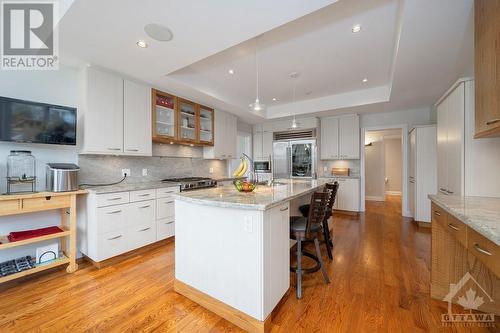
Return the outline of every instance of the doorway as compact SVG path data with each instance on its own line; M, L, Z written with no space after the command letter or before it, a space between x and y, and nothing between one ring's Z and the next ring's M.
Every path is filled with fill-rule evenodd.
M399 125L386 128L382 127L363 128L362 132L361 177L361 210L365 211L365 201L372 202L394 206L395 203L399 206L397 210L404 216L409 216L408 197L408 190L406 182L404 181L407 177L407 160L408 156L407 141L407 125Z

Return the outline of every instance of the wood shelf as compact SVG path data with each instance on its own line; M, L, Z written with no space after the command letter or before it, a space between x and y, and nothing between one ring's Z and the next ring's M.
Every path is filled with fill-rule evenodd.
M16 247L34 243L57 238L65 237L70 235L70 231L66 228L62 226L57 226L63 230L63 231L56 233L51 234L32 238L24 240L19 241L11 242L8 241L7 235L4 236L0 236L0 240L3 244L0 244L0 250Z
M62 265L70 263L70 259L64 255L64 256L61 257L53 261L39 265L34 268L23 271L2 277L0 277L0 283L2 283L16 279L22 277L39 272L53 268Z

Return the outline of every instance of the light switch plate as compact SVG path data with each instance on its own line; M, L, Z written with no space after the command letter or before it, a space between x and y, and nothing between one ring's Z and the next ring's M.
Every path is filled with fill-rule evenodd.
M147 176L148 174L148 169L147 168L143 168L142 171L142 176Z
M253 231L253 226L252 219L249 217L245 217L244 220L244 228L245 232L250 233L254 232Z
M213 174L214 170L213 167L210 167L209 169L209 173L212 174Z

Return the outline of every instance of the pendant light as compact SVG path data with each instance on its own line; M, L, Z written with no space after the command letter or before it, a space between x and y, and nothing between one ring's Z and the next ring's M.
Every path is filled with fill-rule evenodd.
M295 102L296 94L296 84L299 73L295 72L291 72L293 73L290 73L290 79L291 77L294 81L293 88L293 95L292 104L296 103ZM296 129L298 128L298 124L296 120L295 115L293 115L293 121L292 119L291 129Z
M255 111L260 112L258 111L262 111L265 109L265 105L260 102L259 97L259 73L258 52L258 40L256 37L255 42L255 60L256 80L256 98L254 103L250 104L250 107Z

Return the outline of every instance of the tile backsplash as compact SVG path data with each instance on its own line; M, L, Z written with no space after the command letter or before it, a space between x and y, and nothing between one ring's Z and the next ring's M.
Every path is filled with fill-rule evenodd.
M226 161L216 160L206 160L196 157L170 157L160 156L146 157L95 155L79 155L78 164L80 166L79 179L79 183L90 183L92 184L113 182L121 179L121 169L130 169L131 174L126 181L129 182L135 182L154 181L172 177L199 176L204 176L214 178L221 178L227 176L227 165ZM147 169L147 176L142 176L142 169ZM214 170L210 174L210 168Z

